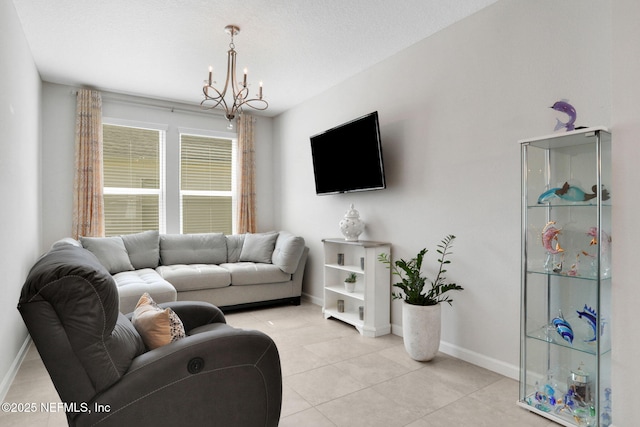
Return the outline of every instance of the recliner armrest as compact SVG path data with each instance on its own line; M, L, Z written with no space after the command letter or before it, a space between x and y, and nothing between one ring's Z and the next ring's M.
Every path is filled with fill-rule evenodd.
M209 303L200 301L174 301L160 304L158 305L163 308L170 308L178 315L182 322L187 333L194 328L213 323L226 323L225 317L222 311L217 307Z
M215 323L207 330L150 351L136 358L128 371L121 380L88 404L92 409L96 404L109 406L109 411L101 414L91 413L79 414L75 420L78 425L132 425L180 425L188 414L193 425L211 425L212 421L221 426L246 425L277 426L280 415L282 394L281 368L277 349L271 338L261 332L238 329L222 323Z

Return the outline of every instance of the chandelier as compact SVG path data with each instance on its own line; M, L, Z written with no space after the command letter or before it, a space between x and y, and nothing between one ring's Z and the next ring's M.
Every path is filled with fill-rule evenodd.
M245 106L258 110L263 110L267 109L268 105L267 101L263 100L262 89L262 82L259 83L259 89L258 94L254 95L257 98L250 98L247 82L247 70L245 67L242 83L238 84L236 76L236 54L233 38L239 33L240 28L234 25L229 25L225 27L225 32L230 35L231 40L227 54L227 74L225 83L221 92L212 85L217 82L212 80L213 74L213 70L211 66L209 68L208 78L204 83L203 90L204 98L200 104L203 108L212 109L222 105L225 111L225 116L229 122L228 129L233 129L232 121L238 112L242 112L242 108ZM229 96L227 96L227 91L230 91Z

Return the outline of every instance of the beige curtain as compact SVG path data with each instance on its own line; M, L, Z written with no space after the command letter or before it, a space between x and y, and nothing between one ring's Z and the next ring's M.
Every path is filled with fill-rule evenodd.
M77 97L75 140L75 167L72 235L76 239L82 236L92 236L99 237L104 236L103 166L102 162L103 152L102 107L102 101L100 92L83 89L78 92Z
M253 116L243 113L238 120L238 154L237 183L238 187L237 208L237 217L236 221L237 227L236 233L256 233L256 208L255 179L255 160L254 137L254 120Z

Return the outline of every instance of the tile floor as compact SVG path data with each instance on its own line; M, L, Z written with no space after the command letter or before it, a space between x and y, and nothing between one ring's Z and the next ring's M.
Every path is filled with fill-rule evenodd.
M393 335L374 338L362 338L353 327L332 319L325 320L319 306L304 302L301 306L282 306L231 313L227 315L228 323L237 327L264 331L275 340L281 355L283 382L282 427L324 427L347 426L382 427L405 426L415 427L484 426L499 427L530 426L549 427L557 425L516 406L518 386L516 381L443 354L426 363L415 362L405 354L401 338ZM55 403L60 401L36 350L32 345L4 401L21 402ZM0 412L0 426L19 426L50 427L67 425L64 413L37 412L14 414Z

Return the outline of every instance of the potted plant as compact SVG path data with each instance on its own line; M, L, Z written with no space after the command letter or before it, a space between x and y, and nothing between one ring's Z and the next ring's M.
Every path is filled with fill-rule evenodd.
M441 302L446 302L452 306L453 299L446 293L453 290L464 290L461 286L454 283L447 283L444 275L447 271L444 267L452 262L446 258L451 255L450 251L455 235L448 235L439 243L437 251L441 256L438 260L439 266L435 279L429 281L430 286L425 289L428 279L422 274L421 270L424 257L427 252L426 248L422 249L415 258L408 261L400 259L392 263L387 254L380 254L378 259L389 267L394 275L400 276L401 281L392 285L399 288L402 292L392 293L393 299L403 299L403 311L402 315L403 329L403 339L406 350L413 359L421 361L431 360L438 352L440 340L441 320Z
M351 272L344 281L344 282L347 292L354 292L357 279L356 273Z

